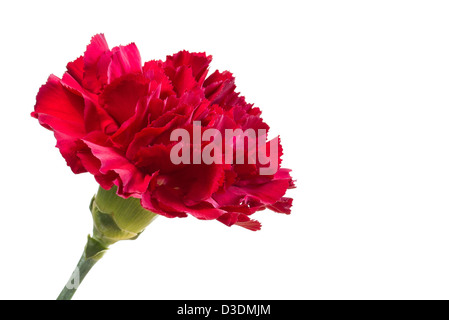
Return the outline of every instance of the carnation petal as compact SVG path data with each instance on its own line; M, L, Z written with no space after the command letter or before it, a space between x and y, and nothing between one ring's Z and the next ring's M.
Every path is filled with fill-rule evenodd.
M38 118L41 123L44 123L52 128L72 135L81 136L84 134L84 123L83 119L84 107L84 103L82 98L66 89L62 85L59 78L51 74L46 84L41 87L36 99L35 111L33 114L34 117Z
M123 123L135 114L137 106L137 104L141 97L145 96L148 92L148 80L142 76L134 75L129 75L118 79L106 87L100 98L100 104L119 124Z
M289 186L289 180L273 180L262 184L242 186L237 187L235 186L228 188L234 190L235 193L240 194L244 194L252 196L260 200L265 204L273 204L277 202L285 193Z
M206 76L209 65L212 60L212 56L208 56L204 53L192 53L184 50L177 53L171 56L167 56L165 63L165 66L167 74L172 73L174 69L176 71L179 67L184 66L191 68L192 72L192 75L197 83L201 86Z
M281 199L272 205L268 205L267 208L272 210L273 211L280 213L290 214L291 213L291 209L290 209L292 205L293 199L291 198L282 197Z
M161 61L153 60L152 61L146 62L143 67L143 73L148 80L154 81L160 85L160 91L161 89L160 98L164 99L171 95L174 95L173 87L169 78L164 72L163 65Z
M72 62L67 63L67 70L70 75L80 84L82 83L84 71L84 64L83 55Z
M177 171L175 175L169 178L167 183L186 191L184 198L184 203L188 205L193 205L199 202L209 199L218 189L224 182L224 165L214 164L209 165L203 164L191 164Z
M31 114L39 120L40 124L54 132L58 147L62 155L74 173L81 173L86 171L76 156L76 153L79 147L79 139L86 134L82 115L84 106L83 99L78 95L67 89L61 84L60 79L55 76L51 75L45 85L41 87L36 99L35 111Z
M252 231L257 231L261 229L261 225L259 221L250 219L247 215L241 213L233 212L227 212L218 218L217 220L228 226L237 225Z
M82 147L82 142L77 139L73 139L73 137L57 131L55 131L54 134L57 141L56 147L59 149L61 154L66 161L67 164L71 169L73 173L78 174L83 173L87 171L83 164L78 157L78 152Z
M142 193L144 193L148 187L150 177L144 174L123 156L117 152L114 148L101 146L85 140L84 141L90 149L92 153L101 162L100 173L107 174L110 170L116 173L120 179L121 185L119 185L119 194L125 197L133 196L140 197Z
M203 220L212 220L216 219L225 213L225 211L214 207L211 203L205 202L201 202L193 206L189 206L185 205L183 201L181 191L161 186L151 193L145 194L142 198L142 203L144 207L151 197L154 196L162 206L161 209L168 212L188 213L197 218Z
M110 56L110 51L108 45L104 36L104 34L97 34L92 38L90 43L87 47L84 56L84 69L83 86L89 90L93 92L98 92L105 83L107 70L110 62L110 58L106 59L105 60L104 56ZM99 62L102 56L103 58L100 64Z
M197 83L193 75L192 70L190 67L180 66L182 67L179 67L171 78L172 83L174 87L174 89L177 93L180 98L183 94L197 86Z
M109 76L108 83L112 82L116 79L128 74L142 73L142 66L140 54L135 44L132 43L126 46L121 46L115 47L110 51L112 52L111 59L111 63L109 64L108 75Z
M83 97L85 106L84 107L84 119L86 132L90 132L98 130L102 131L103 133L110 134L114 132L119 128L116 122L98 103L98 96L86 90L67 72L64 75L61 81L63 85L74 93L78 95Z

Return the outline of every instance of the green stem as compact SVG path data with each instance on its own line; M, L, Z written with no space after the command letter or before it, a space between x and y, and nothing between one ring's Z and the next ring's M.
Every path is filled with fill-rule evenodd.
M84 253L79 261L76 268L69 281L63 289L57 299L58 300L71 300L77 289L87 274L97 261L90 259L86 259ZM78 273L78 275L75 274Z
M58 300L71 300L77 289L93 266L99 261L106 251L108 246L98 240L88 236L88 240L83 253L72 275L67 283L64 287L57 299Z

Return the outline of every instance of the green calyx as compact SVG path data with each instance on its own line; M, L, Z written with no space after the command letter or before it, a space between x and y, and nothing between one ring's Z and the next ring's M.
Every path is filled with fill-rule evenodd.
M96 196L94 196L91 202L90 207L94 223L93 238L99 245L105 248L114 243L121 240L133 240L137 238L152 221L156 218L157 214L143 208L140 203L140 200L132 197L125 199L116 194L118 188L114 187L107 191L100 186Z

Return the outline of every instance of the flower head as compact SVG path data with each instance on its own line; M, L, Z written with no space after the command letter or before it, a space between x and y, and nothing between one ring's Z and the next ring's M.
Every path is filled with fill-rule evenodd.
M165 61L153 60L142 64L139 52L135 44L109 49L104 36L100 34L93 37L84 55L67 65L67 71L61 79L52 74L39 91L33 115L42 126L53 131L60 151L74 173L91 172L102 188L109 190L116 185L118 196L125 198L137 198L145 209L170 218L191 215L199 219L210 220L215 219L229 226L236 224L251 230L260 230L260 223L248 217L255 212L267 208L280 213L290 213L292 199L283 197L287 189L294 186L289 170L280 167L282 151L280 144L272 146L269 154L276 154L276 168L269 174L261 174L264 163L257 161L245 163L228 163L222 160L211 163L174 163L172 150L179 144L171 138L175 129L182 129L192 134L195 129L195 124L199 124L199 131L201 135L209 129L214 129L225 137L225 130L268 130L268 126L260 117L261 111L246 102L244 97L235 92L234 78L229 71L207 74L212 57L202 53L191 53L184 51L167 57ZM271 147L264 135L257 145L257 150ZM215 159L224 159L226 155L215 152ZM208 146L202 139L199 147L202 151ZM194 142L183 145L190 150L194 150ZM234 142L225 139L219 142L223 145ZM252 150L246 150L244 155L249 155ZM233 153L238 152L234 146Z

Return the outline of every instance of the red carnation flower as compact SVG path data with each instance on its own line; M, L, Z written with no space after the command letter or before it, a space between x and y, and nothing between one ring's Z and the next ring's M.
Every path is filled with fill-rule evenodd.
M212 128L223 132L227 129L239 129L268 130L268 126L261 118L260 110L247 103L244 97L235 92L234 76L226 71L221 73L217 71L208 76L208 70L212 57L201 53L180 52L161 61L149 61L142 66L140 54L135 44L109 48L103 35L95 35L88 46L84 55L67 65L67 71L61 79L52 75L38 93L33 117L37 118L42 126L53 131L60 151L74 173L90 172L104 189L110 190L115 184L118 196L139 198L144 208L167 217L184 217L190 214L199 219L210 220L215 219L229 226L236 224L251 230L260 230L260 223L248 217L256 211L268 208L277 212L289 214L293 199L283 197L287 189L294 186L289 170L279 167L282 150L279 143L276 171L272 174L262 175L259 169L264 166L261 162L236 164L220 163L174 164L170 157L172 150L177 143L171 139L171 133L176 129L194 130L194 122L201 124L201 133ZM256 148L270 147L266 140ZM200 148L204 149L208 143L202 142ZM196 147L192 143L187 146L192 150ZM219 158L226 155L213 155Z

